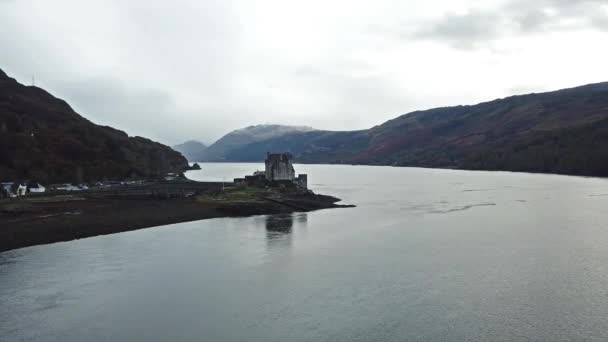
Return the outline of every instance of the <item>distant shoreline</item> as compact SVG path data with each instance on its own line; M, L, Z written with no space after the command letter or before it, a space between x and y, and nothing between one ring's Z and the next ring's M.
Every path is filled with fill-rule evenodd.
M438 167L413 166L401 165L366 164L356 163L351 164L347 163L343 163L303 162L295 161L293 165L308 165L331 166L346 166L369 167L382 167L402 169L402 168L409 169L435 170L454 171L478 172L499 173L510 173L536 175L558 176L569 177L608 179L608 176L571 173L556 173L536 171L509 170L505 169L472 169L460 168ZM264 160L258 162L246 161L198 161L197 164L263 164ZM190 164L195 163L189 161Z
M165 199L148 196L135 197L131 196L97 195L73 193L60 195L39 196L14 200L0 200L0 252L36 245L58 242L186 222L215 218L289 213L331 208L350 207L336 204L340 200L331 196L313 195L281 195L285 199L278 200L252 194L250 199L232 198L217 200L216 189L210 194L197 196L172 198Z

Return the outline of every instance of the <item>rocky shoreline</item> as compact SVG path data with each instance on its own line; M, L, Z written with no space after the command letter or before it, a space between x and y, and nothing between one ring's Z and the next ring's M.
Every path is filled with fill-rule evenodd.
M51 194L14 200L0 200L0 252L35 245L44 244L128 231L165 225L214 218L304 212L322 209L353 207L346 205L335 204L341 200L334 197L315 194L311 192L299 192L283 189L232 188L221 189L210 187L195 194L182 191L183 196L158 196L158 193L136 192L132 189L124 193L103 193ZM178 192L173 189L167 188L166 194Z

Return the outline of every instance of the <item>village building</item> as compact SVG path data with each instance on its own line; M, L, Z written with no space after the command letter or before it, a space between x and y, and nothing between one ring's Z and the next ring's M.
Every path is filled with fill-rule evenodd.
M175 173L167 173L165 177L164 178L165 180L170 181L178 180L181 177Z
M14 197L14 194L12 189L14 183L12 182L3 182L1 183L0 184L0 198L7 198Z
M63 184L57 184L49 185L49 188L55 191L80 191L88 189L89 188L83 185L74 185L70 183L65 183Z
M27 186L24 184L19 184L17 187L16 192L16 196L25 196L27 192Z
M44 193L46 190L46 188L40 184L36 182L2 182L0 185L0 197L11 198L21 196L25 196L29 193Z
M28 191L31 193L44 193L46 190L46 188L40 184L36 182L31 182L33 183L29 183L27 187L28 187Z

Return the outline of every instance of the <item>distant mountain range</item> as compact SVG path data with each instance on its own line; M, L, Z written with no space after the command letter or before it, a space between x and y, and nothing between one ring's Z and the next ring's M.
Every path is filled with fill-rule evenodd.
M190 141L174 147L193 161L222 161L237 162L262 161L267 152L291 152L299 163L335 163L489 170L523 171L596 176L608 176L608 83L599 83L558 91L509 97L475 105L439 108L409 113L369 129L354 131L327 131L298 126L264 125L251 126L231 132L208 147L198 141ZM110 127L97 125L80 116L64 101L39 88L20 84L0 70L0 180L29 179L44 182L66 182L160 176L168 172L180 172L188 167L186 158L171 148L141 137L130 137L125 133Z
M255 126L230 133L208 148L203 161L261 161L267 151L289 151L299 163L337 163L487 170L523 171L580 175L608 176L608 82L545 93L515 96L474 105L439 108L409 113L369 129L357 131L325 131L309 129L281 129L278 134L257 134L258 130L264 132L268 126Z
M313 128L304 126L291 126L267 124L269 125L257 125L247 127L230 132L208 147L197 141L189 141L179 145L173 146L174 149L182 153L191 161L234 161L230 155L231 151L237 150L249 145L264 141L269 140L296 133L303 133L315 131ZM265 152L261 155L256 157L258 161L265 156Z
M181 172L188 167L187 160L179 153L166 146L142 137L130 137L125 133L110 127L97 125L80 116L64 101L56 98L44 90L39 88L20 84L0 70L0 181L26 179L42 182L72 182L93 181L107 179L123 179L127 177L152 177L161 176L168 172Z
M190 140L178 145L172 146L173 149L181 153L190 161L200 161L206 158L205 152L208 146L199 141L194 140Z

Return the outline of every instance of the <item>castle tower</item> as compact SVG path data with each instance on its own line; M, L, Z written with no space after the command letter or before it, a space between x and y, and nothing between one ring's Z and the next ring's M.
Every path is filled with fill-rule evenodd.
M265 175L267 180L271 182L276 181L295 181L295 171L293 167L292 160L292 155L288 153L267 153L267 157L265 161Z

